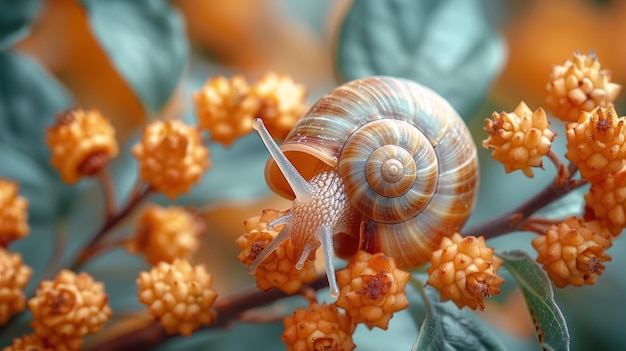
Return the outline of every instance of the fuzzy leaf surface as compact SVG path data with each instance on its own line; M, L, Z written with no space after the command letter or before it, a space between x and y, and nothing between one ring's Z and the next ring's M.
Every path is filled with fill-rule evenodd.
M497 255L504 260L503 266L508 270L517 282L525 298L529 312L536 328L538 340L544 350L565 351L570 349L570 338L566 321L562 313L554 299L554 293L549 278L542 268L525 252L520 250L513 250L500 253Z
M109 0L105 1L93 0L83 0L82 2L88 12L91 28L118 71L129 84L142 102L147 111L154 114L166 103L178 85L188 60L189 51L183 21L180 15L168 1L158 0Z
M430 351L449 350L474 350L493 351L506 349L505 347L492 330L467 309L459 309L451 302L441 302L438 292L430 286L425 288L427 312L416 341L411 351L419 351L426 350Z
M504 45L487 14L490 4L484 0L388 0L384 1L354 1L340 29L336 54L336 70L341 79L345 81L373 75L386 75L408 78L429 87L447 99L458 112L468 121L482 103L492 81L501 68L504 60Z

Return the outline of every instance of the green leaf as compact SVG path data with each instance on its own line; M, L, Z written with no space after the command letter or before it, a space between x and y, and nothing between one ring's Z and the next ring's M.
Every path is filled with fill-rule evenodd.
M349 80L372 75L388 75L409 78L433 89L447 99L467 121L482 103L494 77L499 72L504 60L504 47L501 39L487 16L489 4L481 0L398 0L376 1L356 0L353 4L344 21L339 34L336 58L337 70L342 79Z
M492 330L487 327L483 322L467 309L460 309L450 302L441 302L438 292L433 288L429 286L424 289L425 301L427 308L426 317L422 324L417 340L413 346L411 351L426 350L432 351L441 350L502 350L506 348Z
M41 0L0 0L0 31L0 51L6 50L26 34L27 34L31 23L36 16L39 10L41 4Z
M518 250L511 250L497 255L504 260L503 264L506 268L516 280L526 300L528 308L537 331L537 337L544 350L570 350L570 337L565 319L554 299L554 295L550 281L547 275L543 270L526 252Z
M53 124L57 113L67 109L72 105L72 101L63 86L57 81L35 61L26 55L10 52L0 53L0 108L0 141L10 144L23 153L42 163L48 163L50 153L44 142L45 128Z
M65 89L49 73L27 56L10 52L0 53L0 116L0 177L5 177L20 182L20 192L31 199L29 207L30 219L34 221L47 221L54 217L62 208L62 194L69 194L67 187L60 181L57 171L52 168L49 162L50 152L44 141L45 128L53 124L57 113L66 110L73 103Z
M179 83L188 60L189 50L183 21L180 15L168 1L160 0L106 0L82 0L88 12L92 30L120 74L126 80L150 113L155 113L166 103Z

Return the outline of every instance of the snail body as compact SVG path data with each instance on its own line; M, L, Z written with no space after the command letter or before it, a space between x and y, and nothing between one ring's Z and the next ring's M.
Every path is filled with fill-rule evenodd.
M268 227L285 224L284 228L257 257L248 270L252 273L284 240L291 239L299 260L295 268L301 267L312 252L322 245L332 297L338 295L333 263L333 256L349 257L360 248L370 252L382 252L394 258L400 267L408 268L420 266L429 260L431 252L437 248L442 237L451 235L460 229L471 213L477 192L478 172L476 148L467 127L449 103L431 90L409 80L389 77L369 77L355 80L338 87L317 101L297 123L279 148L264 129L260 120L253 122L272 155L266 166L265 176L270 188L278 194L295 200L289 213L269 223Z

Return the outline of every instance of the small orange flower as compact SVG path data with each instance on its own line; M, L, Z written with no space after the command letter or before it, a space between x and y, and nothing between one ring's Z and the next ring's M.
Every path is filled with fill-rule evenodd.
M539 254L536 260L542 264L545 271L556 286L562 288L568 285L580 286L585 284L592 285L605 268L603 262L610 261L611 257L605 254L604 250L611 246L610 235L603 234L605 230L597 222L588 224L584 221L572 216L558 225L551 225L544 235L538 236L532 240L532 244Z
M189 336L202 325L208 325L214 322L217 316L213 306L218 294L212 288L212 276L208 274L202 265L193 266L186 260L177 259L171 264L162 261L148 272L141 272L137 280L139 301L148 307L148 312L159 321L168 334L178 333L185 336Z
M291 77L270 72L262 76L259 81L250 86L242 75L236 75L230 79L220 76L212 77L193 97L200 128L209 131L212 140L229 147L234 140L252 131L252 122L257 117L263 119L268 130L272 136L278 139L283 139L306 110L306 90L302 85L294 83Z
M257 107L244 102L248 96L249 90L248 84L245 78L239 74L230 79L220 76L213 77L206 82L202 89L193 94L193 99L200 128L210 131L211 139L226 146L230 146L235 139L252 131L252 120L254 119Z
M107 165L109 161L117 156L119 150L115 135L115 131L108 119L96 110L89 110L75 109L57 117L56 123L47 130L46 141L51 151L51 163L60 173L62 179L67 183L76 183L81 177L95 175Z
M284 323L285 329L281 337L282 341L287 345L287 351L303 351L326 350L349 351L355 348L352 338L355 328L355 326L349 317L339 312L335 305L323 303L320 305L316 303L311 303L307 309L300 308L294 312L293 316L284 318Z
M144 209L139 217L134 236L126 247L132 252L140 252L144 254L149 264L154 265L161 261L172 263L176 258L188 259L196 252L200 245L198 238L200 236L202 227L199 221L190 213L183 208L174 206L166 208L156 205L151 205Z
M25 237L30 231L27 220L28 214L28 200L21 196L19 196L17 183L0 178L0 247L7 247L13 241Z
M624 117L617 117L616 111L612 108L597 108L590 112L581 112L578 123L569 123L566 132L568 142L567 146L568 150L566 157L578 166L582 177L594 181L602 179L606 174L614 174L626 165L626 128L624 128Z
M306 100L307 93L306 89L303 85L297 84L289 76L268 72L258 82L251 87L246 103L250 105L256 105L256 110L255 117L261 118L271 135L276 139L283 140L304 113L307 107Z
M546 100L547 106L556 117L566 122L577 122L581 111L591 111L597 107L607 108L613 106L613 102L621 91L621 85L610 82L611 72L607 70L602 70L599 62L594 54L585 55L575 52L572 60L567 60L561 65L554 65L550 75L550 80L547 85L548 96Z
M431 259L432 266L428 268L429 277L428 284L436 288L440 293L442 301L452 300L460 309L466 306L472 309L484 310L484 299L500 292L498 287L505 281L496 274L503 261L493 254L493 248L487 247L483 237L462 237L456 232L451 238L444 237L441 242L440 249L433 252Z
M90 275L84 272L77 275L70 270L62 270L53 281L42 281L34 297L28 301L28 306L33 315L33 319L30 325L38 336L48 345L53 345L68 350L77 350L81 348L83 337L89 334L98 332L111 315L112 311L108 305L108 297L105 293L103 283L95 282Z
M187 193L193 185L199 181L204 171L210 167L209 151L202 143L198 130L185 124L179 120L170 120L166 121L155 121L145 127L142 139L132 150L133 154L139 161L141 179L163 193L170 199L174 198L183 193Z
M544 110L540 108L532 112L525 103L521 102L513 113L492 113L493 120L486 119L484 129L490 136L482 142L483 147L493 151L491 157L503 164L507 173L517 170L522 170L527 177L533 177L532 167L542 167L542 159L550 150L552 142L556 135L553 131L549 129L550 124Z
M336 302L337 306L346 310L347 314L353 318L354 323L364 322L369 329L376 327L386 330L389 322L395 312L400 311L408 307L408 303L405 290L410 274L397 268L394 259L386 256L382 253L371 254L364 251L358 251L346 268L337 272L337 279L340 290L340 296Z
M594 218L598 220L615 236L619 235L626 226L626 169L623 169L614 174L609 174L600 180L592 182L588 192L585 196L586 204L593 214Z
M299 271L295 266L299 257L294 257L294 248L290 240L287 240L270 255L257 269L254 276L259 288L265 291L275 287L288 294L293 294L297 292L303 283L310 282L318 278L313 260L307 260ZM249 267L257 256L272 240L283 226L270 230L266 229L266 224L272 220L287 213L287 211L280 211L265 209L261 216L251 218L244 222L246 233L239 237L236 242L242 250L238 256L238 260Z
M23 264L21 256L17 253L13 254L0 247L0 325L4 325L9 319L14 314L21 311L25 308L25 296L23 291L29 280L32 274L32 269Z

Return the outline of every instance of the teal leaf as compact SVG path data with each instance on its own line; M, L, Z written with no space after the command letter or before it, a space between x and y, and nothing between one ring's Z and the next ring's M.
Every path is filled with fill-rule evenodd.
M72 105L72 101L64 87L35 61L29 57L21 54L10 52L0 53L0 107L0 141L10 144L15 148L39 162L47 164L50 153L44 142L45 128L53 124L57 113L64 111Z
M0 51L6 50L26 34L27 34L31 23L36 16L40 8L41 0L21 0L17 1L13 0L0 0L0 31Z
M504 260L503 265L511 274L517 282L525 298L528 308L537 331L537 336L540 343L544 350L550 350L557 351L570 349L570 338L567 325L564 317L554 299L554 295L550 281L547 275L537 263L523 251L517 250L511 250L497 255Z
M424 289L425 302L427 307L426 316L422 324L416 341L411 351L431 350L429 351L446 350L501 350L506 349L504 345L487 325L467 309L460 309L451 302L441 302L438 292L433 288L429 286Z
M409 78L433 89L449 101L466 120L472 117L482 103L493 79L500 70L504 59L504 45L487 15L489 4L483 0L390 0L386 1L354 1L340 29L336 55L336 63L339 76L345 81L372 75L388 75Z
M38 223L53 220L59 207L60 195L53 178L49 174L43 167L28 156L16 150L10 145L0 143L0 178L16 182L19 184L19 194L29 199L29 221ZM46 194L46 196L41 196L41 194Z
M155 113L166 103L179 83L188 60L189 52L183 19L169 1L159 0L109 0L105 1L95 0L83 0L82 2L88 12L90 25L95 35L107 53L114 66L135 92L148 112Z
M60 181L57 171L52 168L49 162L50 152L44 141L45 128L53 124L57 113L65 110L72 105L72 101L65 89L46 71L33 60L26 56L17 53L5 52L0 54L0 116L0 177L5 177L19 182L21 190L29 197L38 201L31 200L29 213L33 221L48 220L61 210L62 197L72 192Z

